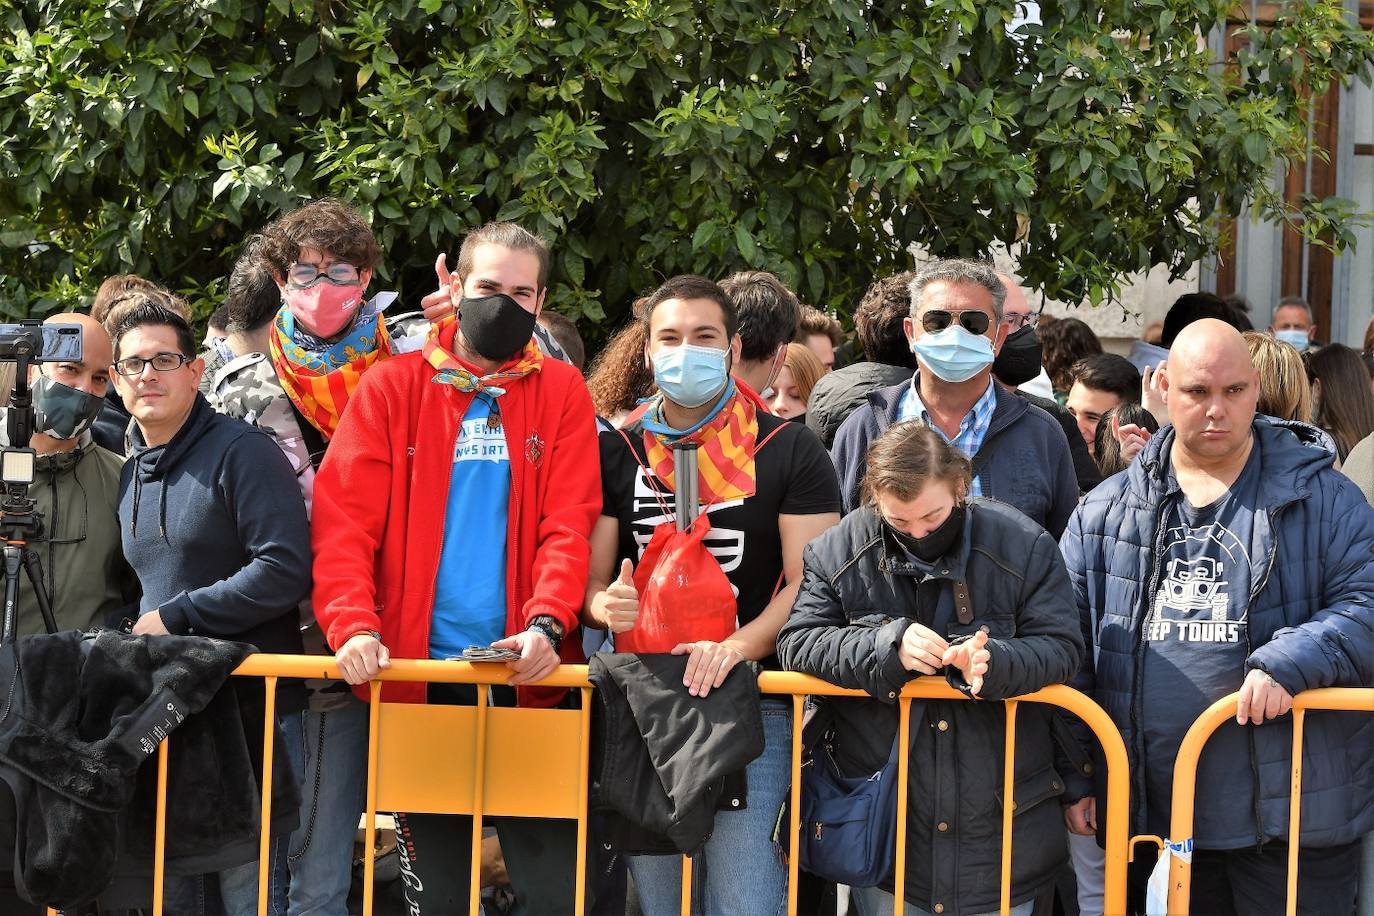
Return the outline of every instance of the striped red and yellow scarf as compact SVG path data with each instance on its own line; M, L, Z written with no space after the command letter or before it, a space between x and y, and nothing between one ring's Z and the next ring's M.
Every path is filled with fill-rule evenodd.
M452 385L461 392L484 392L494 399L506 394L501 382L521 378L541 369L544 357L532 336L518 356L494 372L484 376L478 376L463 365L451 352L453 336L457 329L457 317L452 315L432 325L423 345L423 355L427 362L437 370L431 381Z
M368 348L361 345L345 350L347 361L333 368L313 367L305 363L311 361L308 353L288 336L280 321L275 322L269 339L270 355L280 383L301 414L318 429L325 439L330 439L337 428L342 413L365 371L378 361L391 355L391 342L384 321L376 321L375 345Z
M698 446L699 487L701 503L705 506L752 497L756 492L755 452L758 433L757 409L751 401L736 392L711 421L688 435L672 441L695 442ZM672 445L661 436L645 430L644 439L648 464L655 476L670 488L674 488L674 462ZM649 415L661 416L661 395L656 403L650 406Z

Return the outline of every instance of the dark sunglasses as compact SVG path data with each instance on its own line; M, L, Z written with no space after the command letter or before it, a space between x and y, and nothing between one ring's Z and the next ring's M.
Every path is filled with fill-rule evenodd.
M990 327L991 319L985 312L974 310L967 310L956 312L932 309L923 313L921 317L922 328L928 333L935 333L946 330L956 318L964 329L975 335L985 335Z

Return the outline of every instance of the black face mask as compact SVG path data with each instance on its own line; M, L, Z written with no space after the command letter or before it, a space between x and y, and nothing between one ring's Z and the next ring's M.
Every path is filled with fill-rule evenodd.
M495 362L504 362L515 356L529 341L535 329L536 317L511 297L500 293L490 296L475 298L462 297L459 306L460 330L467 343L485 359Z
M956 505L944 522L924 536L919 538L898 530L889 524L888 528L903 550L911 556L927 563L932 563L948 554L961 536L966 511L963 506Z
M1042 346L1034 327L1027 325L1007 336L993 363L992 370L997 379L1006 385L1014 387L1029 382L1039 376L1042 366Z

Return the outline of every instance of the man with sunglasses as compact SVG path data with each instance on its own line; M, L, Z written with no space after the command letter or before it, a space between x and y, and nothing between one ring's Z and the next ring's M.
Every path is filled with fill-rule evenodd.
M963 260L934 261L911 281L911 313L903 326L919 367L910 381L870 393L867 403L848 418L838 431L831 456L840 475L846 512L858 506L867 446L896 421L918 419L937 430L971 459L973 474L971 495L998 499L1014 506L1058 538L1079 498L1073 462L1065 433L1051 416L993 381L992 364L1009 331L1001 318L1007 289L989 264Z
M195 357L195 341L187 321L161 305L146 301L120 316L113 336L115 384L133 418L131 455L123 467L119 487L119 521L124 553L144 591L134 635L199 635L245 642L266 653L301 653L302 646L297 606L310 590L310 535L305 510L291 465L271 438L247 424L215 412L197 389L205 364ZM227 916L257 912L257 842L250 848L227 848L207 874L171 879L169 912L199 913L194 902L217 890ZM280 759L289 760L301 745L300 715L306 694L299 682L284 682L278 689L277 712L282 738ZM285 829L295 826L296 810L278 807L271 852L274 873L285 865ZM295 779L289 765L278 778ZM283 912L276 895L270 913Z

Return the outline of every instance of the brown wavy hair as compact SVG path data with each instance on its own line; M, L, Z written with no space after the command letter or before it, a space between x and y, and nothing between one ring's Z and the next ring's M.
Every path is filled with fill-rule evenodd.
M889 493L903 501L914 500L931 480L949 481L956 492L967 493L972 481L970 461L961 452L928 426L916 419L895 423L869 446L866 457L866 471L862 484L863 501L866 505L876 506L878 494Z
M327 252L361 270L374 269L382 258L382 251L370 227L352 206L336 198L321 198L310 202L276 219L263 230L261 256L275 274L284 277L298 258L302 248L308 247Z
M651 368L646 365L645 353L648 336L645 322L640 317L647 299L640 299L635 304L635 316L616 333L591 363L587 383L597 414L606 419L614 419L634 409L642 399L652 396L656 390Z

